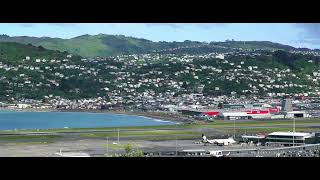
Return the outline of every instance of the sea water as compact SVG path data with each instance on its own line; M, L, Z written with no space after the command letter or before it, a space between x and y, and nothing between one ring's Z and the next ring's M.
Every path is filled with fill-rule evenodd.
M69 128L87 128L110 127L137 126L143 126L166 125L173 125L177 123L169 121L165 121L157 119L140 116L119 114L94 113L80 112L27 112L5 111L0 111L0 130L8 130L35 129L46 129Z

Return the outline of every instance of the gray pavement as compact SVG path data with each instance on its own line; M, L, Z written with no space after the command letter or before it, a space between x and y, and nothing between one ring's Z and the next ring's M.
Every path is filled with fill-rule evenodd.
M243 145L238 144L227 146L206 145L202 144L196 144L196 140L178 140L158 141L136 140L126 140L120 139L120 144L116 145L112 144L117 141L113 139L109 139L109 147L107 152L107 141L102 139L80 139L76 140L66 140L52 143L44 144L13 143L0 143L0 157L57 157L56 153L61 149L64 152L81 152L90 154L90 156L105 157L108 151L109 156L118 153L124 153L124 144L132 144L136 147L138 147L145 152L170 151L172 152L186 150L191 150L222 151L224 155L230 153L229 157L254 157L258 156L269 157L275 157L279 155L281 157L295 157L299 156L308 157L319 157L320 145L316 147L311 146L306 148L299 147L291 148L280 148L242 144Z

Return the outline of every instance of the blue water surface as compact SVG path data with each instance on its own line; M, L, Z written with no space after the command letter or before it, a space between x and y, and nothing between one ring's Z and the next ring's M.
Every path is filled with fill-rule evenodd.
M79 112L26 112L4 111L0 111L0 130L29 129L43 129L70 128L86 128L109 127L138 126L168 125L177 124L173 122L160 120L146 117L130 115L114 114L95 113Z

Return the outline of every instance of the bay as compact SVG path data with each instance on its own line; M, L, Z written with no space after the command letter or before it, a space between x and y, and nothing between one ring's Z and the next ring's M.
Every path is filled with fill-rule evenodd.
M13 130L15 129L19 130L24 129L47 129L70 128L87 128L110 127L139 126L145 126L168 125L172 125L177 124L170 121L166 121L157 119L140 116L119 114L94 113L82 112L27 112L5 111L0 111L0 130Z

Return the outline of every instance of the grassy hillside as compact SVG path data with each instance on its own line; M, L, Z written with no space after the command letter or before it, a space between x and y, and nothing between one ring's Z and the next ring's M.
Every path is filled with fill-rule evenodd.
M88 36L89 37L84 37L74 38L69 40L49 41L45 41L37 43L48 49L50 49L62 51L67 51L73 54L77 54L81 56L87 57L102 56L107 56L112 54L112 53L109 47L105 46L101 41L101 39Z
M271 50L290 50L295 49L294 47L277 43L266 41L228 41L224 42L217 42L212 44L214 44L226 47L235 48L250 49L254 49Z
M98 35L84 35L69 39L49 38L42 38L21 36L19 37L0 36L0 42L16 42L26 44L32 44L36 46L42 46L47 49L63 51L67 51L70 53L79 55L85 57L105 56L109 56L121 54L140 53L147 53L153 51L151 50L160 49L160 47L157 43L143 39L134 38L122 36L117 36L100 34Z
M56 40L54 41L50 40L46 40L36 43L37 45L41 45L46 48L56 50L65 51L85 57L91 57L100 56L102 57L123 54L145 53L149 53L155 50L159 50L193 45L198 44L202 44L195 42L190 41L180 42L170 42L172 43L164 42L155 42L144 39L122 36L124 35L110 35L101 34L97 35L84 35L76 37L71 39L61 40Z
M54 59L61 58L65 58L68 54L67 52L63 52L51 50L48 50L40 46L38 47L31 45L26 45L13 42L0 42L0 60L14 61L18 61L25 58L27 56L29 56L34 59L37 58Z
M232 91L240 95L251 93L252 89L259 89L259 94L263 95L269 92L277 92L293 93L308 92L312 90L318 90L319 86L318 82L313 81L313 72L320 72L320 56L298 54L285 51L265 52L258 56L240 56L236 54L225 57L228 63L212 57L204 58L196 58L191 62L177 61L182 55L172 56L171 52L158 60L146 59L140 56L138 61L129 66L126 65L126 60L130 60L130 56L121 61L116 58L109 58L105 61L81 61L79 55L67 59L68 52L49 50L42 47L11 42L0 42L0 100L28 98L33 99L41 99L45 96L53 95L73 99L100 97L114 98L110 92L120 92L125 101L130 104L131 97L143 97L144 92L152 91L158 94L168 92L176 92L177 96L186 93L196 93L199 86L204 85L203 93L207 95L229 95ZM104 53L107 46L111 52L120 52L145 51L147 46L157 48L162 48L161 43L157 44L147 40L135 39L122 36L117 37L107 36L96 37L85 35L66 41L64 45L72 48L81 47L82 42L91 42L86 47L90 49L93 55L98 48ZM281 85L296 84L296 86L281 88L264 88L258 86L263 82L264 86L276 84ZM124 84L130 83L135 84L142 82L141 86L127 88ZM170 43L170 46L182 46L191 42ZM168 81L182 82L178 88L169 84ZM48 60L39 62L35 61L36 58ZM26 56L30 56L32 60L23 60ZM153 80L148 82L142 81L147 78ZM164 79L159 83L155 83L157 79ZM257 66L252 71L248 68L253 66ZM52 46L61 47L56 44L50 42ZM156 59L157 55L150 55ZM249 87L249 84L258 88ZM53 59L60 61L47 61ZM151 72L162 72L160 73L149 73ZM104 44L103 48L99 45ZM73 46L70 44L79 44ZM126 44L128 48L122 45ZM281 74L281 78L277 74Z
M173 50L174 53L199 52L215 51L217 49L210 47L206 47L207 43L193 41L175 42L155 42L144 39L124 36L122 35L111 35L100 34L96 35L84 35L69 39L54 38L46 37L32 37L22 36L12 37L5 35L0 35L0 42L16 42L26 44L32 44L36 46L42 46L47 49L63 51L67 51L70 53L79 55L83 57L91 57L100 56L102 57L122 54L145 53L149 53L156 50ZM223 42L212 42L211 45L216 45L228 48L238 48L256 50L256 49L269 50L286 50L286 51L295 49L294 47L266 41L227 41ZM179 49L181 47L187 47L189 48Z

